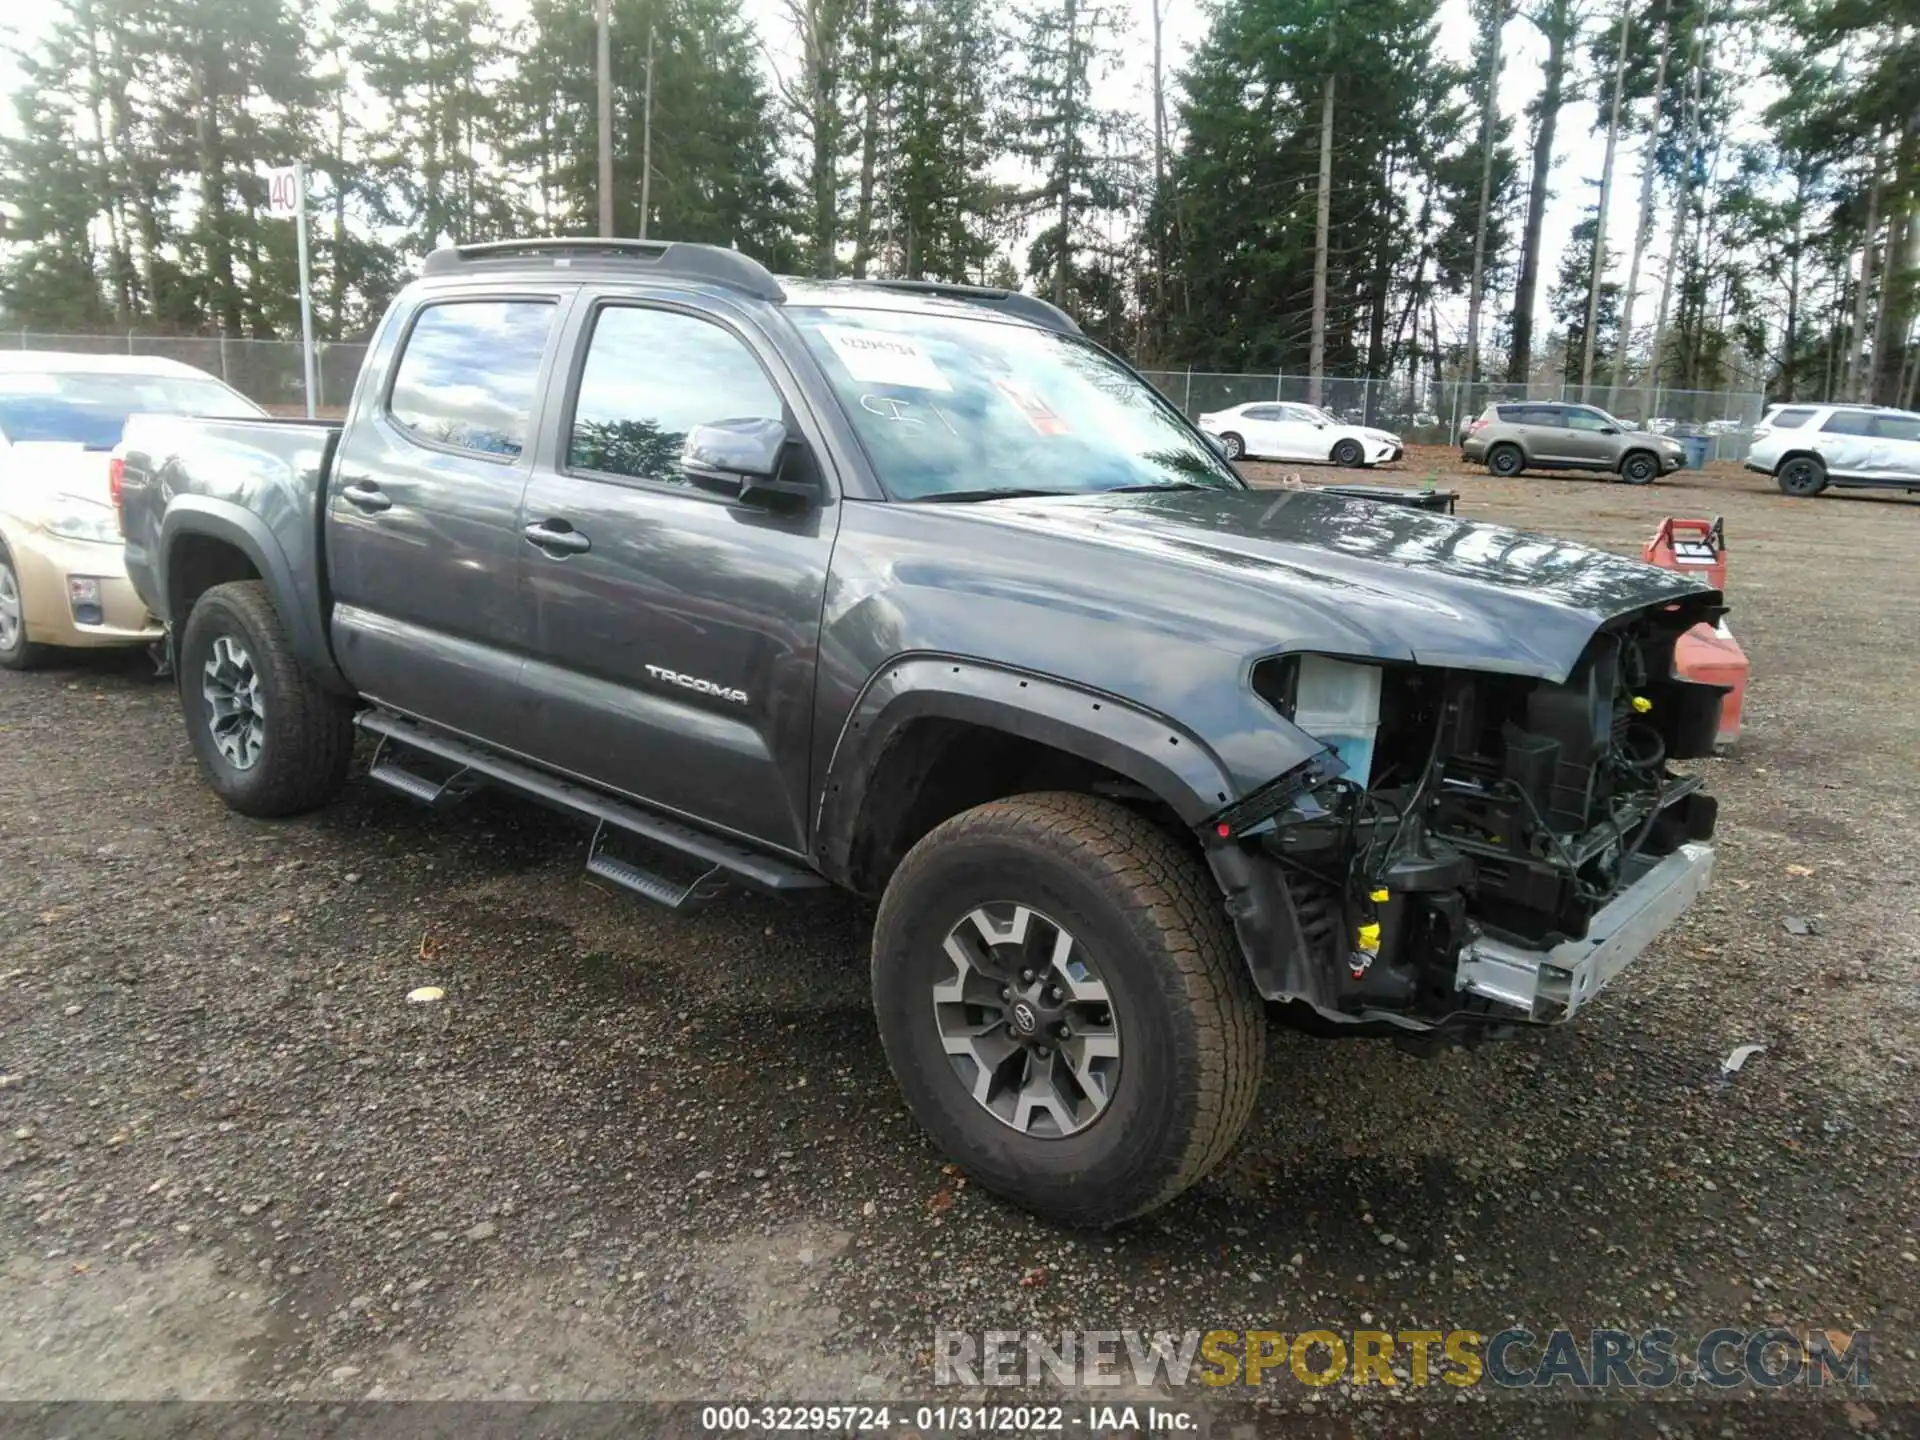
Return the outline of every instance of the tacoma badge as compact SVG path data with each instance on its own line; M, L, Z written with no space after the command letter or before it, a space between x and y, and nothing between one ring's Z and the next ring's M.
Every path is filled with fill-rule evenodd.
M659 666L649 664L644 667L653 678L684 688L740 704L748 704L749 697L744 690L720 685L708 680L681 674Z

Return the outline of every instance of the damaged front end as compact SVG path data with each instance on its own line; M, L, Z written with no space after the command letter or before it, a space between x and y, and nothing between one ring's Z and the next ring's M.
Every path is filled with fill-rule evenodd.
M1322 1033L1403 1035L1450 1030L1474 1037L1512 1025L1565 1020L1677 918L1708 881L1717 806L1696 777L1675 774L1668 762L1711 755L1723 690L1674 675L1673 644L1690 625L1719 614L1718 595L1706 592L1616 618L1597 631L1565 680L1306 655L1279 656L1254 668L1254 687L1278 712L1330 747L1212 818L1205 840L1257 987L1268 1000L1294 1002L1290 1018Z

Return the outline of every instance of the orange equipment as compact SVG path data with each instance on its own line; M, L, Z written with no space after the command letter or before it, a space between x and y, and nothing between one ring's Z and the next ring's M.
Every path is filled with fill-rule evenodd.
M1691 681L1729 687L1723 699L1715 748L1724 751L1738 739L1742 706L1749 673L1749 661L1722 619L1717 626L1700 624L1693 627L1676 642L1674 660L1676 673ZM1727 553L1722 519L1706 520L1668 517L1642 551L1647 563L1695 575L1725 593L1727 570Z

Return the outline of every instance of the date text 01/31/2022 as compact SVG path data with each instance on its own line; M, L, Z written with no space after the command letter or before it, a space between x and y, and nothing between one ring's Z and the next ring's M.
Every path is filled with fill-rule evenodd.
M914 1405L803 1405L716 1405L701 1408L701 1429L719 1433L776 1432L808 1433L826 1431L840 1434L891 1431L942 1434L967 1433L1028 1434L1076 1429L1103 1434L1119 1432L1187 1432L1198 1428L1195 1416L1186 1409L1156 1405L1101 1405L1084 1407L1084 1413L1059 1405Z

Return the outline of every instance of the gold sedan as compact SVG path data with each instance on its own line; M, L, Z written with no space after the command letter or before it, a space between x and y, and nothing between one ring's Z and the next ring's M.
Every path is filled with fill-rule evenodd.
M163 631L136 595L124 571L122 537L112 495L113 448L132 412L260 416L260 409L210 375L174 361L156 358L80 355L57 352L18 352L0 356L0 667L23 669L50 660L55 648L142 645L161 639Z

